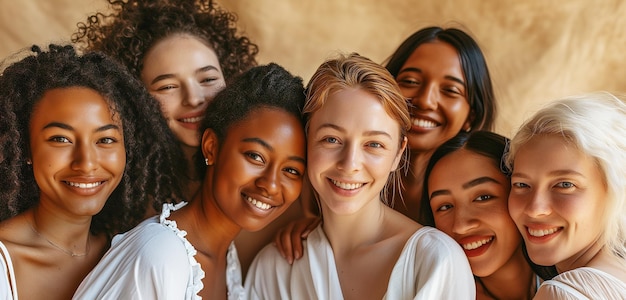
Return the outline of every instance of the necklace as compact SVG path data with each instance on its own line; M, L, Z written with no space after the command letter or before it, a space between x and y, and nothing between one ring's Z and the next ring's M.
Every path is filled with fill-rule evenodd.
M32 231L39 237L43 239L49 243L50 245L72 257L82 257L88 255L90 250L90 235L88 234L86 249L84 253L75 253L56 244L44 236L34 228L33 224L32 224L27 220L26 222L28 223Z

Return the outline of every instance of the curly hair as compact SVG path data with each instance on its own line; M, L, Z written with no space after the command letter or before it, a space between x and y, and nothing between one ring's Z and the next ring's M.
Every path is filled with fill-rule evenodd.
M3 115L0 119L0 184L0 220L6 219L37 205L40 194L31 166L26 163L30 152L29 124L33 110L46 91L59 88L84 87L96 91L106 99L113 114L118 115L122 123L126 158L125 170L121 182L109 197L104 207L92 220L91 232L111 235L131 228L143 219L149 204L156 207L161 203L181 199L181 187L174 166L181 163L175 159L179 146L169 141L175 139L161 116L157 102L152 99L141 82L133 77L125 68L103 54L94 52L79 57L72 46L50 45L47 52L36 46L32 46L30 55L6 68L0 78L0 105Z
M72 41L88 51L100 51L119 59L138 79L143 68L143 61L146 54L158 41L175 34L187 34L195 37L202 41L216 52L224 76L227 81L232 77L256 65L257 45L251 42L249 38L238 34L236 24L237 18L235 14L222 9L210 0L109 0L110 6L113 12L109 14L97 13L88 17L86 22L77 23L78 31L73 34Z
M208 107L200 127L201 133L210 128L214 131L220 144L224 140L230 127L244 119L253 112L261 108L273 108L282 110L295 116L301 123L304 129L304 119L302 114L305 98L303 82L302 78L292 75L282 67L274 63L254 67L238 76L218 94ZM196 165L203 177L206 169L202 155L197 155Z

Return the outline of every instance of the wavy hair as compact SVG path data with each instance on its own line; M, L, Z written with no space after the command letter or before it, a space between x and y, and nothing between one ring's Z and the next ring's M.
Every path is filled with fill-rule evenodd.
M174 158L179 148L167 141L174 138L161 115L157 102L151 98L141 82L128 73L127 69L101 53L90 53L79 57L72 46L50 45L48 52L34 45L29 55L7 67L0 77L0 105L3 115L0 119L0 184L0 220L7 219L38 204L40 193L31 167L26 163L30 152L29 124L33 109L42 98L45 92L53 89L79 87L92 89L105 98L113 114L118 115L122 123L126 158L126 164L122 180L110 196L104 207L92 220L91 232L111 235L130 229L143 219L149 204L159 208L160 203L181 199L181 188L174 165L180 164Z
M157 42L176 34L186 34L197 38L216 52L224 76L227 81L234 76L258 64L255 59L259 49L248 37L238 34L236 24L237 19L236 15L221 8L211 0L109 0L111 14L97 13L88 17L86 21L77 24L78 30L72 35L72 41L88 51L100 51L118 59L139 79L143 66L143 61L146 54Z

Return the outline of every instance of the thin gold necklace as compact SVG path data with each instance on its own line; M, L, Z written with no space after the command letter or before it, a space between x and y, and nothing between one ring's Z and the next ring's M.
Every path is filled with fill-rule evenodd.
M38 236L46 241L52 246L57 249L63 252L72 257L82 257L88 255L90 250L90 234L88 234L87 243L85 253L80 253L78 254L64 248L56 244L44 236L34 228L33 224L31 224L27 219L26 221L29 225L32 231Z

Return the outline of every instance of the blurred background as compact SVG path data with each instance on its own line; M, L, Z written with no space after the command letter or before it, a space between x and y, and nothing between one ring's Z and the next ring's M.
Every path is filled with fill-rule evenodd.
M239 26L260 48L259 63L277 62L307 81L319 64L339 52L357 52L382 64L404 39L420 28L433 25L458 27L470 33L477 41L485 54L494 83L499 108L496 128L497 132L510 137L523 120L548 101L569 95L600 90L615 92L626 92L626 0L572 0L568 1L522 0L317 0L310 1L291 0L217 0L221 5L239 16ZM107 10L106 0L0 0L0 59L4 60L13 53L31 45L68 42L78 23L94 12Z

